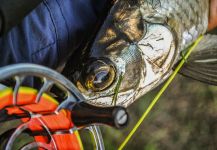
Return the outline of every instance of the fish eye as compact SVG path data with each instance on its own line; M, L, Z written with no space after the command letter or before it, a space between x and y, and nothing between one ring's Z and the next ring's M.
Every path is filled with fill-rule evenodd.
M90 90L95 92L99 92L104 90L111 86L115 79L115 71L114 67L101 61L96 61L90 65L86 71L85 76L85 83L84 83L87 90Z

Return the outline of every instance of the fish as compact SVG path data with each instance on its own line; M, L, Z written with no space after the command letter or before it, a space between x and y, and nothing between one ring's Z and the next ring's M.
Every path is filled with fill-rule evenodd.
M80 52L80 55L73 58L77 62L69 64L73 67L67 76L76 86L87 100L91 104L104 107L115 105L127 107L134 103L136 100L161 84L170 76L176 66L182 58L188 47L191 46L200 35L204 35L204 38L194 51L180 72L183 75L213 85L217 85L217 35L212 33L207 33L209 10L209 0L117 0L111 9L105 21L101 27L89 49Z

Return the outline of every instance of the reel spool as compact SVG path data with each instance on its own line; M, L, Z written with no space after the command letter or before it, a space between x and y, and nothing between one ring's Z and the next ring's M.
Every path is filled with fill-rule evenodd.
M27 150L32 149L60 150L79 150L83 149L82 143L79 136L78 130L84 129L84 128L91 132L94 138L96 149L104 150L104 142L99 127L91 124L107 124L114 127L119 128L126 126L128 119L128 115L125 109L121 107L103 108L96 107L85 103L85 99L70 81L60 74L50 69L38 65L28 64L19 64L17 65L13 65L0 68L0 82L5 84L8 86L2 86L0 92L0 149L10 150L15 149ZM25 87L24 85L30 81L27 85L33 84L33 87ZM41 81L41 85L34 84L36 80ZM24 143L21 142L23 138L27 139ZM8 87L13 81L13 86Z

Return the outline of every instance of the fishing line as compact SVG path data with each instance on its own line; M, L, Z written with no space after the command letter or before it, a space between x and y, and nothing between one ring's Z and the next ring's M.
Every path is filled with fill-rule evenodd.
M123 142L118 149L118 150L122 150L126 145L135 133L139 127L146 118L150 112L159 100L162 95L174 79L186 61L189 57L191 53L196 47L200 42L202 40L203 36L200 36L188 50L177 67L161 89L152 101L151 103L143 114L139 120L133 128L129 134Z
M115 104L113 105L116 106L117 100L118 95L120 88L123 78L123 74L121 73L120 77L119 75L119 79L117 85L117 87L116 85L114 92L115 90L114 94L115 93L112 100L112 104L111 105Z

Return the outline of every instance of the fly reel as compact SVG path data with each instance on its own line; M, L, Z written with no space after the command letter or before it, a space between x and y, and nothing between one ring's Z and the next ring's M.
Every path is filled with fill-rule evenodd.
M18 65L13 65L0 68L0 82L2 83L0 93L0 149L13 150L19 149L24 150L35 149L58 150L79 150L83 149L82 143L78 131L82 129L86 129L91 132L94 138L96 149L104 149L103 139L99 127L92 124L106 124L118 128L120 128L126 125L128 121L128 115L125 109L121 107L100 108L85 103L85 99L71 82L60 74L48 68L31 64L20 64Z

